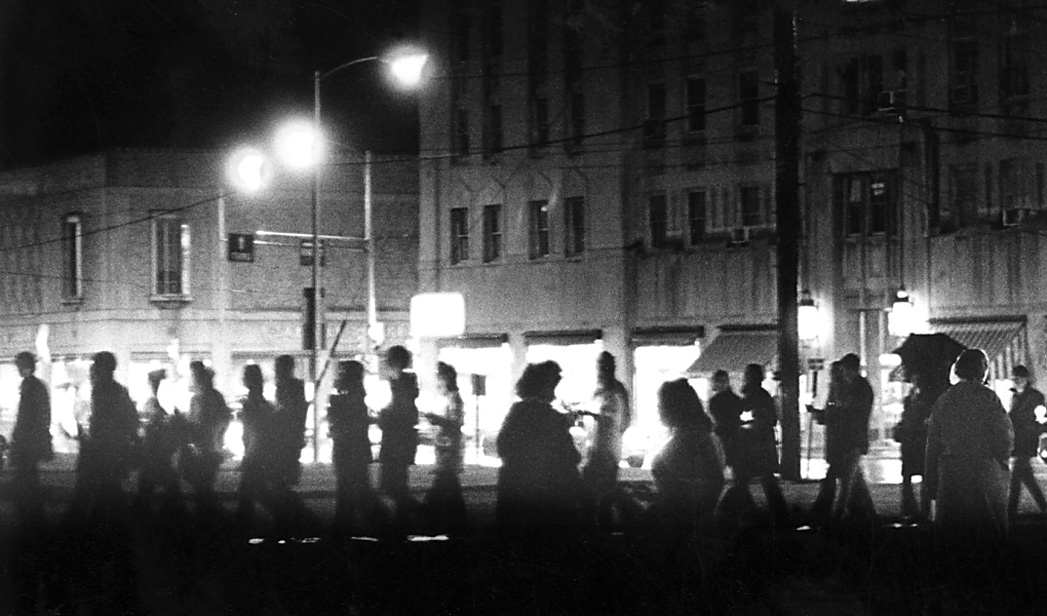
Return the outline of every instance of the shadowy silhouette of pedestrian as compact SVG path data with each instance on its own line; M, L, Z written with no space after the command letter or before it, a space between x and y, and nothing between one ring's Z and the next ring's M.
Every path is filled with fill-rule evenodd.
M1031 385L1032 379L1029 369L1022 365L1017 365L1012 368L1013 395L1009 415L1014 433L1014 448L1012 454L1012 465L1008 504L1008 517L1013 522L1017 515L1022 487L1026 487L1036 503L1041 513L1047 513L1047 500L1035 477L1031 462L1036 458L1040 435L1047 432L1047 412L1044 395Z
M35 376L36 358L31 352L21 352L16 356L15 364L22 379L17 414L10 447L10 455L14 474L12 484L20 523L30 525L43 522L43 506L38 464L53 458L52 439L50 431L51 417L50 397L46 385Z
M94 355L90 370L91 384L91 413L85 439L81 443L79 458L79 477L73 504L69 510L74 519L82 516L86 521L97 519L107 520L125 510L122 483L133 468L138 436L138 415L126 388L115 381L113 376L117 365L116 357L111 352L103 351Z
M143 406L146 424L144 432L142 452L142 466L138 478L138 488L137 499L140 506L148 507L154 494L159 490L163 493L165 508L170 509L181 503L182 493L179 476L174 467L174 456L184 442L186 429L184 419L178 411L169 412L161 405L157 396L161 382L168 376L165 369L150 371L148 378L151 394Z
M364 386L364 365L357 361L349 360L339 362L337 376L334 383L334 393L329 396L327 415L330 433L333 443L332 459L336 478L336 496L335 527L338 532L354 529L362 523L374 522L380 505L370 483L369 466L372 461L371 446L368 431L372 419L365 401L366 393Z
M731 461L733 477L733 485L723 497L725 516L737 515L746 510L755 510L756 506L751 494L749 485L754 478L759 479L763 489L772 519L776 523L784 523L788 517L788 507L775 474L779 465L776 438L774 427L777 423L777 410L773 399L761 385L765 374L764 367L758 364L748 364L745 369L740 401L736 406L730 401L725 400L723 409L718 405L716 409Z
M439 413L425 413L425 417L439 429L436 438L436 460L433 483L426 497L425 503L427 514L434 531L460 535L467 529L467 513L459 477L462 468L463 456L462 428L464 420L464 406L457 383L458 373L452 365L440 361L437 366L437 385L442 408Z
M501 532L509 539L556 541L577 525L582 486L578 467L580 455L569 432L572 418L555 410L551 404L555 397L555 389L561 378L561 370L557 362L548 361L528 365L515 386L520 400L512 405L500 429L497 440L497 452L503 463L498 474L496 518Z
M947 382L940 385L933 382L930 374L914 373L911 378L913 387L903 401L903 410L899 423L894 427L893 439L900 443L902 464L901 515L907 517L926 519L930 512L930 498L925 482L921 482L919 499L917 499L913 479L915 475L924 476L927 429L927 421L934 403L939 395L943 392Z
M658 408L661 421L670 431L670 439L653 460L651 470L657 492L656 499L647 513L649 521L661 528L661 547L667 551L673 551L710 537L714 513L724 487L724 454L713 433L713 422L705 412L696 392L684 378L663 383L658 392Z
M276 392L276 412L272 423L273 433L272 483L274 491L274 503L278 503L275 515L275 530L278 535L293 535L313 518L295 491L301 476L302 469L300 459L302 450L306 444L305 435L309 404L306 400L304 382L295 376L295 361L292 355L280 355L274 361Z
M385 360L388 371L388 378L391 394L391 402L379 414L378 424L382 432L381 448L379 453L381 490L394 504L394 522L397 532L403 532L412 513L418 505L411 496L408 483L410 466L414 464L418 443L417 425L419 416L416 402L419 392L416 374L407 371L411 364L411 352L402 346L396 344L387 350Z
M589 497L585 523L595 522L604 527L609 526L613 520L615 508L622 509L629 496L618 490L619 463L622 457L622 435L631 423L631 412L628 393L623 384L615 378L616 364L613 354L605 351L600 354L597 360L597 386L593 395L593 405L596 411L592 415L596 422L596 432L582 475Z
M249 364L243 368L242 382L248 392L241 402L240 418L243 428L242 439L244 451L240 466L241 474L237 520L242 527L249 529L251 523L254 519L256 503L271 504L272 494L270 478L272 471L274 431L275 407L263 396L264 380L261 367L255 364Z
M192 361L190 365L194 391L191 401L188 420L190 439L189 445L182 455L188 454L183 474L192 487L198 514L210 515L218 513L218 504L214 486L224 454L224 436L232 418L232 414L221 393L216 390L213 384L214 374L202 361Z

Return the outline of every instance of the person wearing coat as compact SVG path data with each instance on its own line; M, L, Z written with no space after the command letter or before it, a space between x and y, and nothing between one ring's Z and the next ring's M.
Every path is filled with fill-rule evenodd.
M264 396L264 379L261 368L256 364L249 364L243 368L242 382L248 393L241 401L240 419L243 427L242 440L244 452L241 462L241 480L239 488L239 501L237 513L237 519L245 525L253 519L256 501L270 504L272 494L271 481L274 431L273 426L275 408Z
M398 344L389 348L386 354L386 362L389 372L390 402L381 412L378 419L378 425L382 432L381 446L379 454L380 470L380 486L383 493L393 501L396 526L402 528L416 504L409 491L409 469L414 462L418 444L417 426L419 415L416 403L419 393L417 377L413 372L408 372L412 360L410 351Z
M110 512L121 507L123 498L122 483L134 466L134 456L137 444L139 422L137 412L126 388L115 381L113 377L117 364L116 358L110 351L95 353L90 370L91 384L91 411L87 431L81 444L77 493L70 511L74 514L84 512L88 515Z
M214 485L223 458L224 436L232 418L232 412L228 407L222 394L214 388L214 374L202 361L192 361L190 367L194 390L190 403L188 418L190 441L190 464L187 468L186 479L193 489L193 496L199 508L214 510L217 506Z
M918 475L924 477L927 428L927 421L934 403L944 388L934 386L929 376L921 373L915 373L912 378L912 389L903 401L903 410L899 422L894 429L894 439L900 443L902 465L901 512L904 517L926 518L929 514L930 500L925 483L921 483L920 497L917 501L912 478Z
M528 364L516 385L516 393L520 399L510 407L497 438L497 452L503 463L498 472L496 515L498 526L512 538L540 537L555 529L564 530L577 522L581 493L581 481L578 467L581 457L569 432L571 418L552 407L556 387L561 379L561 369L555 361Z
M371 443L368 434L369 427L372 422L365 400L366 394L364 386L364 365L358 361L349 360L339 362L337 376L334 383L335 392L329 396L327 415L330 433L333 443L332 460L336 477L335 517L339 526L352 526L357 514L366 521L376 512L376 498L370 485L369 466L372 461Z
M10 454L14 473L13 486L20 507L35 509L42 514L38 507L39 483L39 464L51 458L53 453L50 429L51 419L50 396L44 383L35 376L36 358L31 352L21 352L16 357L15 363L22 380L17 415L10 448Z
M182 493L179 476L174 467L174 457L180 447L184 430L182 415L176 411L172 413L163 407L158 398L159 387L167 375L166 370L160 369L149 372L148 377L151 395L143 405L143 414L146 422L143 439L142 468L138 477L138 490L137 499L140 506L147 507L154 494L159 490L163 491L165 502L172 505L180 502Z
M1042 513L1047 512L1047 501L1033 473L1032 461L1037 455L1040 434L1047 430L1047 410L1043 393L1031 386L1031 374L1024 365L1017 365L1012 369L1013 393L1009 415L1014 433L1014 448L1012 454L1012 472L1009 490L1008 513L1009 518L1012 522L1017 514L1021 491L1023 485L1027 488Z
M467 513L459 477L463 461L463 440L464 406L457 383L458 373L452 365L439 361L437 368L437 384L442 408L440 413L425 413L425 417L438 428L435 451L436 461L433 483L427 495L425 505L436 530L460 533L465 530Z
M938 398L932 410L928 425L925 482L935 504L934 526L946 535L960 534L966 538L988 536L1003 537L1008 529L1007 500L1009 481L1008 461L1014 445L1014 430L997 395L983 384L989 362L983 350L974 348L963 351L954 363L953 370L959 381Z

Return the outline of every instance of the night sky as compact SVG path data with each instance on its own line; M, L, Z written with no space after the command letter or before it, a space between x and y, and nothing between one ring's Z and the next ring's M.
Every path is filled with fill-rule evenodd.
M312 113L312 70L324 70L360 57L376 54L398 42L414 42L417 31L417 0L318 0L312 3L283 0L0 0L0 168L24 167L79 154L120 147L225 148L266 139L279 119L292 114L307 117ZM324 120L339 144L382 152L409 152L417 150L417 116L414 95L393 91L385 82L378 64L366 62L322 82Z

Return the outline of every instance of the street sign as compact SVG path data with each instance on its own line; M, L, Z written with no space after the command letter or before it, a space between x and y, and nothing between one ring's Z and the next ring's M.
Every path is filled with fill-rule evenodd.
M228 260L232 262L244 262L249 263L254 262L254 234L249 234L229 233L227 238L228 256Z
M300 265L310 267L313 265L313 244L311 239L302 239L300 242ZM321 267L325 266L325 258L326 248L324 240L319 240L319 247L320 259L319 264Z

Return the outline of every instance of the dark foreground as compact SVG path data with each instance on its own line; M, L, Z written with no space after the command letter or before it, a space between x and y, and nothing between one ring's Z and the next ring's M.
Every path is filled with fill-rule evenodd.
M226 512L209 515L154 511L148 515L138 512L90 525L52 521L36 528L7 527L0 538L0 613L5 614L591 614L1042 614L1043 582L1047 577L1047 528L1031 518L1018 523L1005 550L992 556L977 545L947 552L937 548L927 528L882 520L843 528L773 527L758 520L732 533L723 530L701 540L649 524L603 532L577 531L542 541L511 542L494 534L486 523L463 537L442 540L417 536L356 536L332 533L326 524L300 528L294 535L261 537Z

